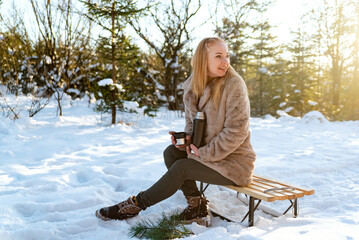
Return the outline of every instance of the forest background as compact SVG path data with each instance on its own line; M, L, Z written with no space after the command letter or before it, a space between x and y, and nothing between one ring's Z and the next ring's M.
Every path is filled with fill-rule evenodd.
M275 117L284 113L300 117L310 111L319 111L332 121L359 120L359 2L354 0L313 0L308 10L303 13L298 24L291 26L292 31L287 42L279 41L274 31L275 27L266 14L274 5L276 1L262 0L215 0L208 2L197 0L165 1L135 0L28 0L12 1L11 7L5 8L4 0L0 0L0 87L0 114L16 120L25 107L31 118L47 105L52 97L58 102L58 114L62 116L61 102L65 94L77 99L89 96L89 101L96 101L96 111L112 112L112 123L116 123L116 112L130 111L125 102L136 101L148 115L155 115L158 108L164 106L171 110L183 110L181 85L191 74L191 61L198 32L211 25L210 35L223 38L229 46L232 65L244 79L248 87L252 117L259 117L269 114ZM6 94L29 95L33 99L28 107L6 101ZM22 4L29 5L26 9L21 8Z

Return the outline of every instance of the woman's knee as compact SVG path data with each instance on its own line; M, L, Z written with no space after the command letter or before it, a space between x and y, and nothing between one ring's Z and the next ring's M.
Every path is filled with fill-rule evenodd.
M163 155L165 164L167 168L170 168L172 165L176 160L173 153L176 147L172 144L173 145L170 145L164 150Z
M170 168L174 162L178 160L179 159L187 158L187 154L186 151L179 150L175 145L170 145L164 150L163 154L165 163L168 169L169 168Z

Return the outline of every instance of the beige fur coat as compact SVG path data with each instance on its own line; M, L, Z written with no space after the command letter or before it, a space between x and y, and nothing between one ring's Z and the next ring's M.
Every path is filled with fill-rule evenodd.
M249 120L250 118L250 108L246 85L241 77L237 76L232 76L223 81L222 91L222 95L220 99L218 109L216 108L214 103L211 98L211 89L214 81L210 82L206 87L203 94L198 103L194 94L190 89L191 85L191 77L183 83L186 124L185 131L188 135L192 133L192 123L196 113L199 111L205 112L206 116L205 146L199 148L199 157L192 154L188 155L189 158L194 159L215 170L235 183L240 186L245 186L251 183L256 155L250 142Z

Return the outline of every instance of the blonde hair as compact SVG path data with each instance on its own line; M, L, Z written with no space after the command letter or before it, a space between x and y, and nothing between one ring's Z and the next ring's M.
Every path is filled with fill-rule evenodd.
M205 38L199 43L193 56L191 64L192 66L192 72L191 89L198 99L203 95L206 86L208 82L208 49L210 45L216 42L225 42L221 38L215 37L208 37L210 38ZM213 100L217 108L219 103L222 84L225 79L230 76L238 75L234 69L230 65L225 76L217 79L212 88L212 92Z

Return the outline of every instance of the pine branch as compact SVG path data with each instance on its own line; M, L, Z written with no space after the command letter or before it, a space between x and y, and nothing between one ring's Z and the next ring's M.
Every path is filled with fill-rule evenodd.
M142 222L138 222L135 226L131 227L130 231L129 233L130 237L136 237L141 239L145 238L146 239L154 239L158 240L163 239L169 239L180 238L189 236L193 233L184 226L184 221L180 220L180 214L176 213L170 216L166 216L162 213L162 219L156 223L146 220Z

